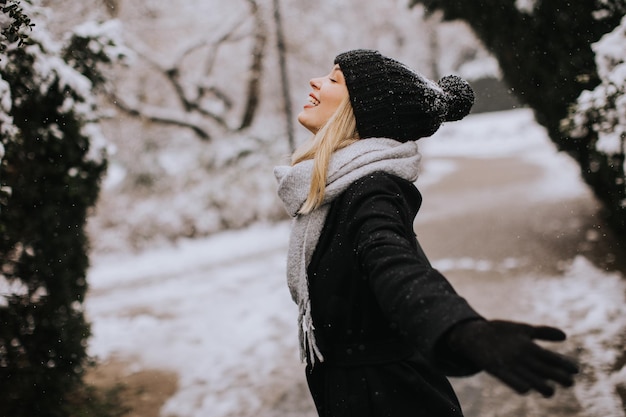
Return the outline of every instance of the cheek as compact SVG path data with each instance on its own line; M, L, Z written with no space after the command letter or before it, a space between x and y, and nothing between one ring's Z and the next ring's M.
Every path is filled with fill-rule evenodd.
M321 128L331 117L335 112L338 106L338 103L326 102L314 109L311 115L311 120L314 120L317 128Z
M336 91L329 97L327 98L326 103L328 107L332 109L332 111L336 110L344 99L344 98L348 96L348 94L347 90L343 90Z

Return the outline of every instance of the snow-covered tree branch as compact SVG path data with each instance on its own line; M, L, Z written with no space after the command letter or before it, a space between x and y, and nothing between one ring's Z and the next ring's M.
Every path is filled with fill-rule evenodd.
M131 43L131 47L153 73L145 76L163 79L176 101L153 103L140 94L113 89L108 94L112 103L120 110L131 116L157 123L191 129L200 139L211 140L213 130L217 128L223 132L232 132L245 129L251 125L258 109L260 98L260 84L263 74L263 65L267 40L267 28L260 8L255 0L246 0L249 7L249 14L235 19L230 26L217 36L210 32L203 38L193 42L170 55L167 63L160 62L154 55L154 51L135 38ZM250 59L247 72L246 86L243 96L236 96L229 88L220 85L212 78L218 56L231 45L238 44L250 39L249 53ZM237 107L234 103L242 103L243 110L241 116L233 115Z
M595 89L583 91L571 109L569 116L564 122L564 130L575 139L587 136L592 131L596 133L598 138L594 148L599 152L611 155L624 155L626 151L625 145L626 139L626 17L624 17L620 25L611 32L602 37L592 48L596 55L596 61L600 83Z

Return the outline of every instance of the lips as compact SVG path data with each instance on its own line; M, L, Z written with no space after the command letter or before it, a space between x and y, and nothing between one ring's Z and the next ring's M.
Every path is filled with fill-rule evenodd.
M320 102L311 92L308 97L308 102L310 106L314 107L320 104Z

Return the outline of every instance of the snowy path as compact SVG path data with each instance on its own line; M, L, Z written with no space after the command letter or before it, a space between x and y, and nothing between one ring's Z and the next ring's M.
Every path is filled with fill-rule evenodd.
M145 367L168 369L180 374L180 391L169 403L164 412L182 416L207 416L252 415L263 406L263 399L257 398L260 391L272 389L267 379L280 372L276 358L288 354L296 364L295 307L284 284L284 269L288 230L288 222L272 226L256 226L246 230L224 233L206 240L184 242L173 249L159 250L124 259L117 257L99 258L90 275L91 291L87 311L93 321L94 341L91 346L91 353L102 358L115 354L135 359L138 368Z
M415 227L436 267L445 272L457 289L484 315L561 325L571 337L559 350L579 356L584 370L574 390L561 390L553 400L517 396L485 375L454 381L468 417L529 416L624 417L623 406L615 388L626 390L626 369L623 350L626 325L626 283L621 272L599 266L610 254L605 250L603 233L590 230L588 219L594 208L571 160L555 152L526 109L498 114L472 116L457 125L447 126L423 145L424 173L417 183L426 198ZM180 242L176 247L147 251L136 256L120 255L95 256L89 278L91 289L85 308L94 328L89 352L101 359L119 357L132 363L128 373L147 368L172 370L179 375L179 390L165 405L161 416L194 417L314 417L305 389L303 371L297 359L296 310L285 285L284 270L289 224L285 222L223 233L206 239Z

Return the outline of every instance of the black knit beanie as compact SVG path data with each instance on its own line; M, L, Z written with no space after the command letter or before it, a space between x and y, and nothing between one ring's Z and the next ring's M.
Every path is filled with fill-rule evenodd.
M404 142L429 136L436 132L443 122L459 120L468 114L474 102L474 92L467 82L456 76L446 76L436 83L410 69L402 63L382 55L378 51L360 49L341 53L335 59L344 76L356 120L357 130L362 139L373 137L385 137Z

